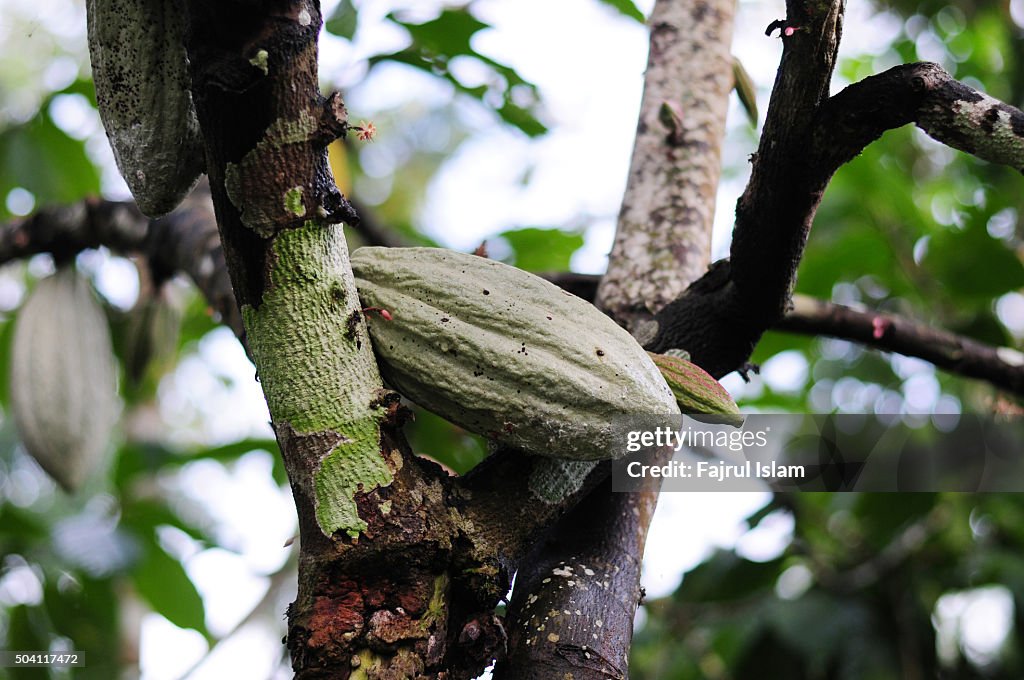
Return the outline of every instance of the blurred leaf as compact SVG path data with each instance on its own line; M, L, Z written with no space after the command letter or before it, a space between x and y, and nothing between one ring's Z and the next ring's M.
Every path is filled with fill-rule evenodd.
M878 549L884 548L910 523L922 517L932 510L939 499L938 493L911 493L899 494L877 493L863 493L856 497L855 511L872 546Z
M152 606L153 610L178 627L194 629L209 637L206 627L203 601L181 563L166 553L157 543L153 534L140 536L145 542L145 554L142 560L131 573L132 580L140 596Z
M351 40L355 34L358 22L358 13L356 8L351 0L341 0L325 23L325 27L327 31L333 34L346 39Z
M615 9L624 15L641 23L646 23L646 18L642 11L638 8L632 0L599 0L603 3Z
M0 505L0 554L8 554L21 552L28 546L47 537L50 530L35 516L13 505L7 503Z
M83 141L73 139L55 125L44 104L39 113L26 123L7 128L0 133L0 196L5 196L12 188L22 187L33 194L37 205L72 202L100 192L99 173L87 155ZM0 213L6 214L6 208L0 202Z
M50 643L50 638L42 620L41 612L38 608L18 605L9 610L9 617L7 623L7 641L3 649L13 651L48 651ZM15 667L6 669L10 680L48 680L50 676L48 669L32 667Z
M410 445L415 453L428 456L459 474L464 474L477 465L487 454L487 448L483 439L465 431L433 413L416 407L414 421L406 427L406 433L409 439Z
M123 447L119 454L115 476L118 486L123 487L134 477L140 474L152 474L165 469L179 467L193 461L207 459L223 462L231 462L254 450L267 450L275 457L275 465L280 456L276 440L270 439L246 439L217 447L184 451L164 446L158 443L132 443Z
M165 502L158 500L126 499L122 509L123 515L122 524L135 530L137 534L152 534L159 526L168 526L176 528L195 540L206 545L212 545L216 543L204 529L184 519Z
M512 249L513 257L510 263L524 270L534 272L556 272L569 270L571 256L585 243L582 233L565 231L557 229L521 228L500 233L498 236L506 240Z
M705 561L684 575L682 583L672 598L682 602L710 602L738 600L771 591L780 573L783 564L781 559L758 563L743 559L731 551L717 550Z
M468 8L451 8L442 10L437 18L418 24L401 21L393 12L387 17L408 30L414 41L419 47L428 53L447 56L464 55L476 55L469 42L474 34L491 26L473 17Z
M393 12L387 18L407 30L413 43L409 47L394 53L377 55L369 59L370 66L389 61L408 65L448 81L457 91L470 96L493 108L503 121L532 137L544 134L548 129L538 119L535 109L539 99L537 87L520 76L516 70L475 51L470 43L477 32L491 27L472 15L467 7L443 9L437 18L419 24L403 21ZM459 57L475 60L493 76L483 80L487 84L469 85L453 74L449 68L450 61Z
M57 632L71 640L73 649L85 655L86 666L74 670L74 678L82 680L107 680L119 676L122 669L120 654L120 596L116 594L111 579L96 580L79 577L73 580L68 576L48 581L45 596L45 606Z
M930 239L924 262L951 295L959 299L980 298L990 298L1024 287L1024 267L1019 256L1013 252L1002 242L990 237L981 226L960 232L949 231L937 234Z

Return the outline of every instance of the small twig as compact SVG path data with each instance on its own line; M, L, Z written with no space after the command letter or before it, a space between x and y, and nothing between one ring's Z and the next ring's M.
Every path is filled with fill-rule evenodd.
M823 335L854 341L870 347L923 359L949 372L986 381L995 386L1024 397L1024 353L1008 347L993 347L969 338L934 328L898 315L857 309L796 294L793 299L794 307L776 327L777 330L813 335Z

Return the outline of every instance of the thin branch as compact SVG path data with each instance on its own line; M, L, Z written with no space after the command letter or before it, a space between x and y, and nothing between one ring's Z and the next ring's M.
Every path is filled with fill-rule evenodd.
M702 275L710 258L711 232L720 173L720 140L724 137L727 108L734 81L730 48L734 7L731 0L711 2L657 2L650 18L650 48L640 112L625 195L622 201L609 268L602 280L597 294L597 305L631 330L683 293L690 283Z
M793 297L794 308L775 328L779 330L811 335L823 335L854 341L877 349L920 358L952 373L985 381L999 388L1024 397L1024 353L1008 347L993 347L966 337L933 328L898 315L860 310L799 295Z
M932 327L896 314L854 309L796 293L792 298L793 307L772 329L815 336L828 336L851 341L876 349L922 359L952 374L985 381L998 388L1024 397L1024 353L1009 347L995 347L961 335ZM545 273L545 278L584 299L594 299L599 276L569 272Z
M989 96L955 79L938 64L923 62L898 66L853 84L829 99L820 111L812 146L817 149L824 167L838 167L851 159L887 130L914 123L937 141L990 162L1007 165L1024 174L1024 112Z
M160 219L152 220L143 215L133 203L90 199L66 206L46 207L29 216L0 225L0 264L48 251L59 259L71 257L82 250L104 246L121 255L140 255L145 257L156 279L162 281L181 271L189 276L221 319L239 338L243 337L241 317L231 288L207 186L204 181L174 212Z

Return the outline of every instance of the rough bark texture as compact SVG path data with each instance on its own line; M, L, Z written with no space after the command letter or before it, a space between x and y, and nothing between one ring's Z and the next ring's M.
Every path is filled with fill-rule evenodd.
M751 178L737 205L730 261L718 262L680 298L663 308L655 318L657 332L646 346L654 352L676 347L690 352L692 360L717 378L739 367L749 356L760 335L784 313L814 215L831 173L822 174L807 153L807 141L813 132L816 113L826 99L840 39L844 1L808 2L789 0L786 24L800 28L783 38L784 49L758 151L754 156Z
M188 1L189 45L194 95L205 139L212 193L226 261L291 483L300 521L299 594L289 610L288 644L297 678L405 678L438 676L445 665L450 640L459 633L449 625L457 585L448 570L457 517L449 512L447 477L437 467L412 457L399 431L402 415L396 396L383 391L363 321L339 221L356 218L335 187L326 161L326 143L346 131L345 110L337 96L324 99L317 90L317 37L321 22L318 3L311 1L209 3Z
M635 321L645 319L682 294L690 283L704 273L710 256L711 229L720 170L719 141L724 133L729 93L733 87L731 44L734 3L726 2L657 2L650 18L650 50L627 190L621 209L610 264L598 290L597 304L630 328Z

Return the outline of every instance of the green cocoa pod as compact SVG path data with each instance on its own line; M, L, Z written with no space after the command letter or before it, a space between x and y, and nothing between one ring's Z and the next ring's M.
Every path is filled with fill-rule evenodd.
M719 382L697 365L680 356L663 354L649 353L671 389L682 413L704 422L729 424L738 427L743 424L744 418L731 396Z
M157 217L171 211L195 185L204 167L203 144L190 89L190 79L184 41L184 19L181 8L175 0L87 0L87 31L98 109L118 167L142 212L151 217Z
M11 347L10 394L13 419L21 440L28 453L67 491L75 490L93 472L102 466L119 407L116 391L116 374L107 320L87 281L72 267L68 266L38 283L18 313Z
M362 303L389 312L367 314L370 334L384 378L398 391L421 406L473 432L529 452L563 459L594 460L618 457L625 453L622 437L615 434L614 422L620 416L678 414L674 398L654 363L631 336L591 304L534 275L490 259L436 248L366 248L355 250L351 259Z

